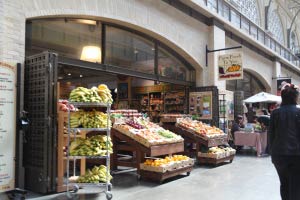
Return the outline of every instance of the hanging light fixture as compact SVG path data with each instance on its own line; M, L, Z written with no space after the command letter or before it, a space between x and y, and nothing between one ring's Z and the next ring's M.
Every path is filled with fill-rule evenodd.
M83 60L91 62L94 62L101 63L101 51L100 47L96 46L84 46L82 50L81 57L80 59Z

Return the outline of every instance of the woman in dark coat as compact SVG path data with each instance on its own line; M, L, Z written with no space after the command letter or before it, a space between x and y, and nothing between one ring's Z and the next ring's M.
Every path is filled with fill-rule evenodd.
M281 95L282 99L282 103L280 107L272 112L270 121L269 132L268 134L269 138L270 152L272 157L272 161L276 169L279 176L280 182L280 189L282 200L300 200L300 108L297 107L297 101L299 97L299 91L298 87L292 84L287 84L282 87Z

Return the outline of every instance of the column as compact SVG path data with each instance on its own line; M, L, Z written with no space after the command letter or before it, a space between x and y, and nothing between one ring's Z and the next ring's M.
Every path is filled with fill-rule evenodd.
M281 64L278 59L275 59L274 63L273 64L273 71L272 78L271 93L276 95L277 93L277 80L281 75Z
M217 86L219 90L220 89L226 89L226 81L222 81L218 80L218 55L222 54L225 52L221 51L219 52L213 52L208 54L208 80L206 85L215 86ZM209 39L208 49L210 50L221 49L226 47L225 40L225 32L222 24L221 24L213 18L212 21L210 28Z

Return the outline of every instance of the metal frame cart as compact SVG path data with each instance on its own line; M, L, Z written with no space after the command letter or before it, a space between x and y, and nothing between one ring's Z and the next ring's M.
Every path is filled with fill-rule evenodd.
M106 131L106 134L109 139L110 135L110 120L111 106L110 104L100 103L87 103L69 102L69 104L73 104L75 108L97 108L101 107L107 109L106 114L107 112L107 127L105 128L71 128L70 125L70 111L68 111L68 140L67 145L68 143L67 154L67 179L66 183L67 187L67 196L71 198L72 198L72 196L70 192L70 186L72 186L75 193L78 191L79 187L97 186L101 187L105 187L105 192L107 200L109 200L113 198L111 191L111 184L109 180L110 172L110 154L108 150L108 142L106 142L106 156L70 156L70 141L71 135L73 132L74 136L74 139L76 139L76 132L79 131L84 131L88 132L93 131L97 131L101 132ZM76 159L83 159L81 158L92 159L106 159L106 183L70 183L70 161L73 160L74 164L73 175L76 176Z

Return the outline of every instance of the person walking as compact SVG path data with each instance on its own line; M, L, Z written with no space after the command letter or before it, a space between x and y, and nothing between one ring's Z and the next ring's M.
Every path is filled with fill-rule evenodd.
M281 92L282 102L280 108L274 110L271 115L270 122L268 137L269 137L269 148L273 163L277 171L280 181L280 191L282 200L300 200L300 109L297 105L297 101L299 97L299 88L293 84L287 84L282 87Z

